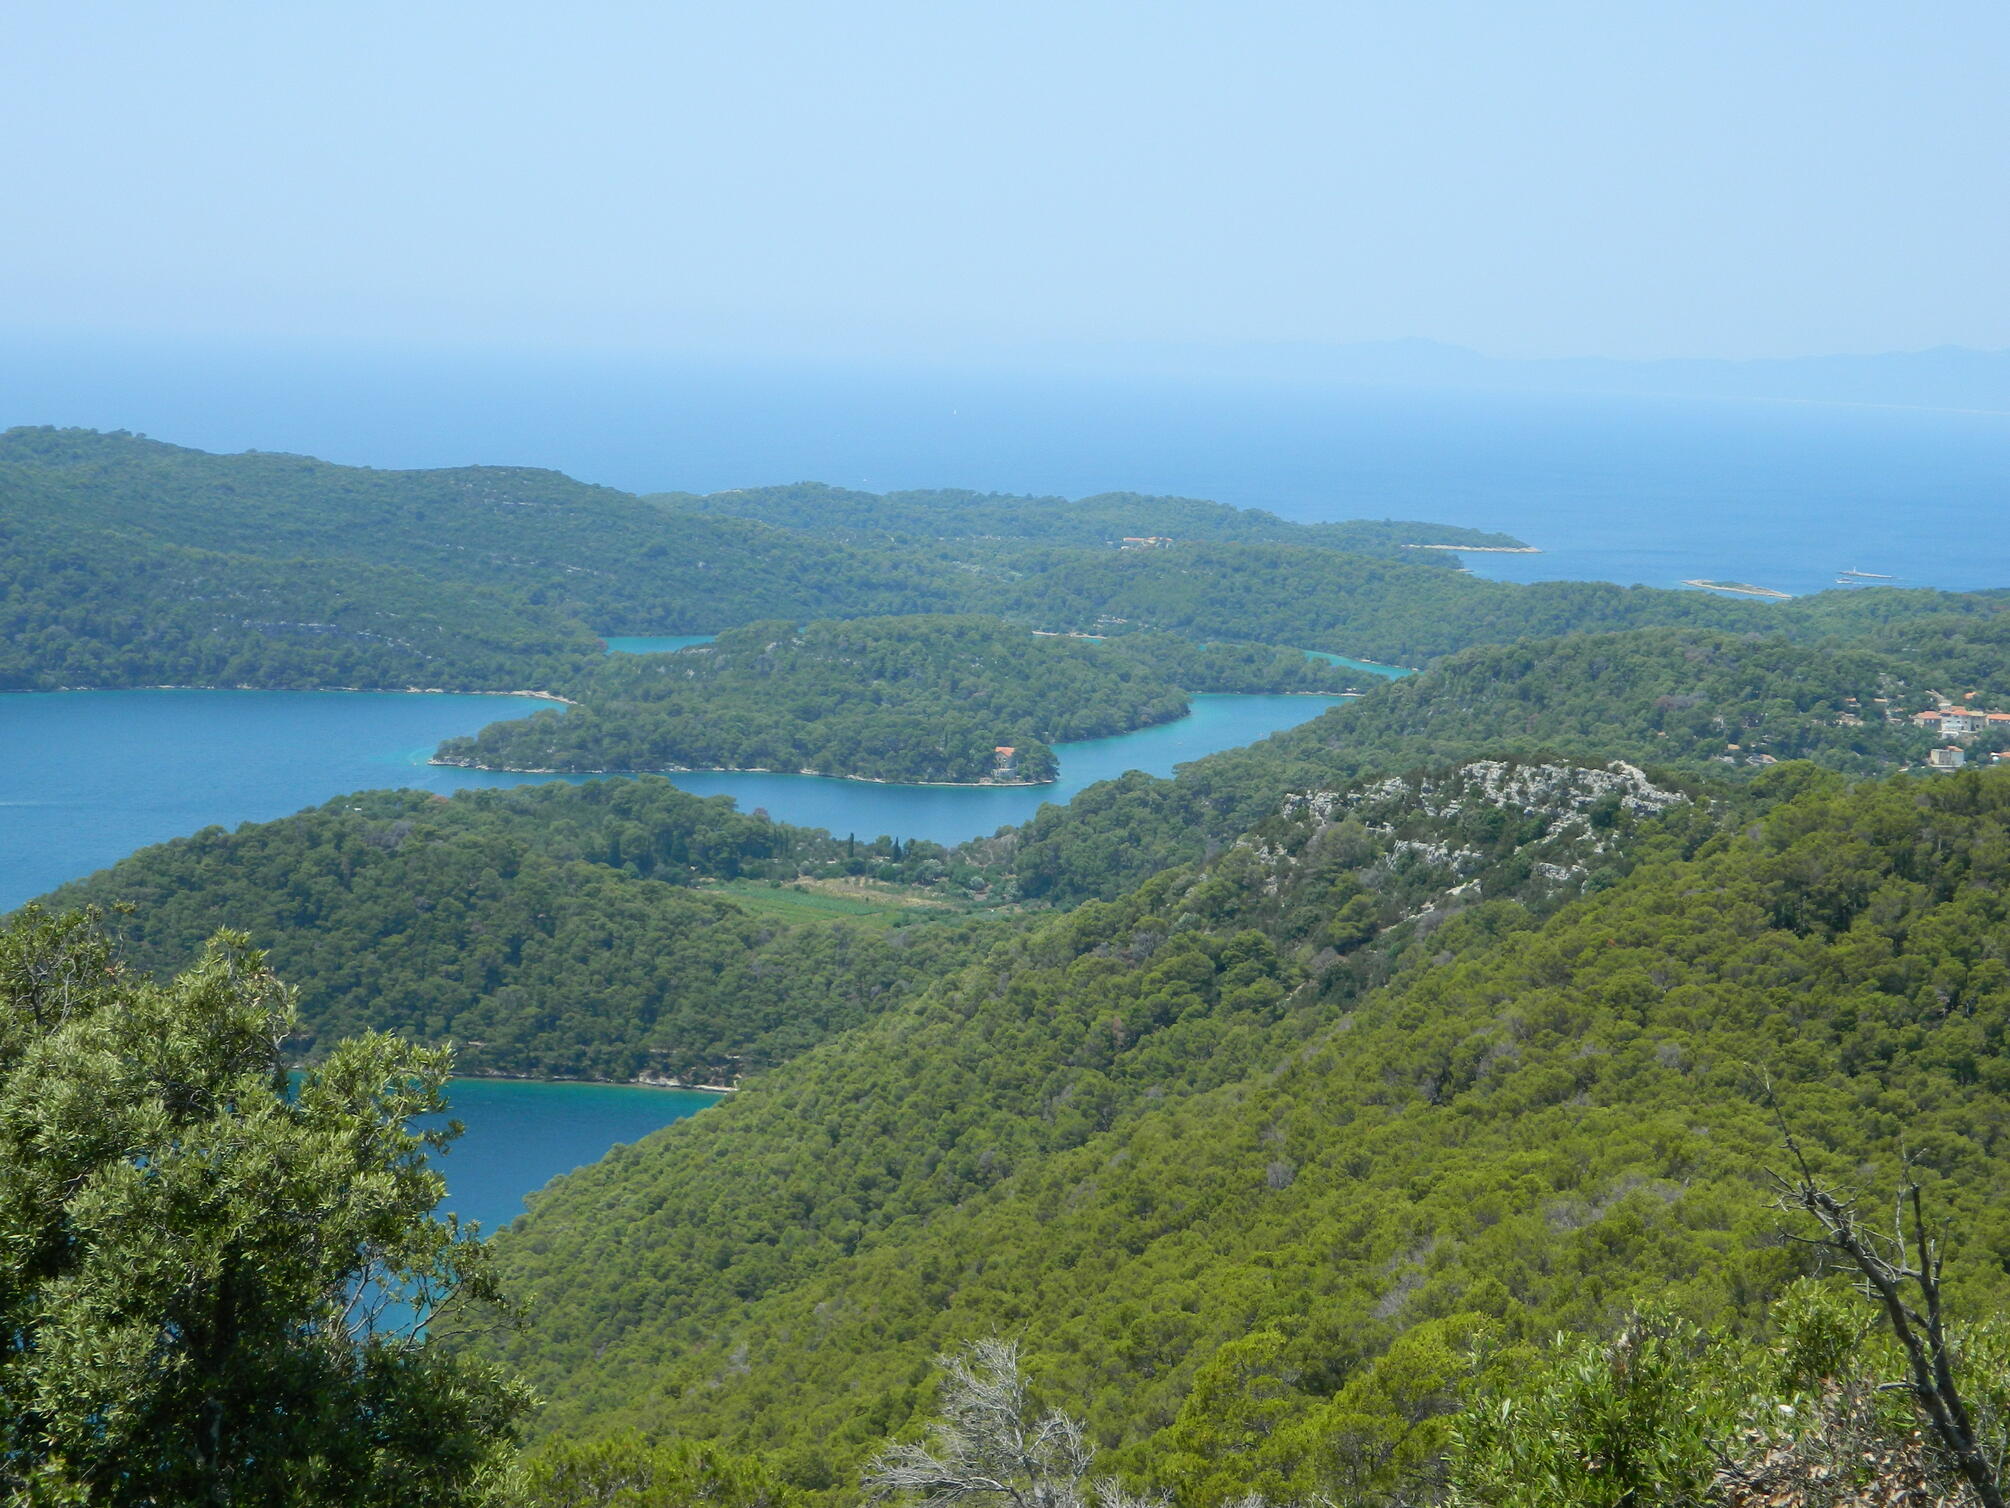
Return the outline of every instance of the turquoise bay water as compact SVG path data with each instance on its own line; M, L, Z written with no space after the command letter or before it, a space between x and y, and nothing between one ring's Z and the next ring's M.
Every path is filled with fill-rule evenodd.
M1333 653L1313 650L1304 650L1307 656L1333 664L1350 668L1378 678L1393 679L1415 673L1413 668L1360 660Z
M603 638L607 653L649 654L671 652L696 645L713 642L715 635L679 635L675 636L614 636Z
M702 795L734 795L743 810L762 809L778 820L827 828L841 836L917 838L952 844L1030 819L1044 803L1064 803L1089 785L1135 770L1168 776L1177 764L1250 743L1306 721L1346 698L1291 695L1205 695L1192 698L1192 713L1178 721L1108 738L1056 746L1061 776L1053 784L1030 787L907 786L787 774L696 772L671 776L677 786Z
M0 694L0 910L116 861L138 847L219 825L276 818L352 790L405 786L446 791L468 782L422 763L439 741L545 704L522 698L441 694L143 690Z
M0 695L0 908L8 908L113 862L139 847L203 828L276 818L350 791L399 786L440 791L553 778L435 767L425 762L439 741L534 709L527 698L430 694L228 691L105 691ZM780 820L873 837L882 834L952 843L1027 819L1046 801L1064 801L1087 785L1134 769L1168 775L1176 764L1259 739L1317 715L1340 698L1291 696L1201 696L1186 719L1116 737L1060 746L1061 780L1049 786L1008 788L911 787L790 775L699 773L674 776L678 785L703 795L727 794Z
M635 1141L711 1105L719 1096L638 1086L475 1079L456 1079L448 1085L449 1117L461 1121L466 1131L437 1162L449 1188L440 1210L480 1221L485 1231L497 1230L522 1212L526 1196L562 1174L598 1160L614 1146Z

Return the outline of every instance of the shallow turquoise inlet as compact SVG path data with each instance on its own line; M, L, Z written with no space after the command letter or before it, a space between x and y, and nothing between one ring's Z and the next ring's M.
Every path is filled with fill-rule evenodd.
M696 645L713 642L715 635L679 635L675 636L616 636L602 639L608 653L648 654L672 652Z
M493 1232L523 1212L526 1198L558 1176L600 1159L614 1146L634 1141L714 1104L721 1096L643 1086L456 1078L447 1087L451 1118L462 1122L465 1133L434 1159L448 1186L439 1211L479 1221L484 1231Z

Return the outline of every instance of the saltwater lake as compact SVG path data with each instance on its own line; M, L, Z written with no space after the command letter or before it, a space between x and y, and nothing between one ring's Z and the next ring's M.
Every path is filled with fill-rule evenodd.
M401 786L443 791L543 779L431 766L424 761L440 740L534 709L524 698L426 694L227 691L114 691L0 695L0 910L8 909L150 844L202 828L275 818L353 790ZM781 820L859 833L954 842L1027 818L1046 800L1064 801L1088 784L1135 769L1167 775L1175 764L1263 737L1323 712L1339 698L1291 696L1205 696L1186 719L1131 734L1058 748L1063 778L1053 786L1008 789L906 787L784 775L680 774L677 783L702 794L726 793ZM522 1197L556 1176L710 1104L713 1097L642 1087L460 1080L452 1088L453 1113L469 1128L442 1164L450 1192L445 1207L493 1228L520 1214ZM676 641L615 641L613 648L648 651L683 647Z
M0 909L6 909L117 860L139 847L214 825L269 820L357 789L404 787L441 791L552 778L438 767L425 762L440 740L531 711L537 704L526 698L437 694L228 691L93 691L0 694ZM1116 737L1057 746L1062 778L1047 786L988 788L903 786L780 774L695 773L675 775L676 784L702 795L725 794L781 820L869 838L884 835L955 843L1028 818L1045 802L1064 802L1085 786L1133 770L1169 775L1175 765L1297 725L1342 700L1331 696L1196 696L1188 718Z

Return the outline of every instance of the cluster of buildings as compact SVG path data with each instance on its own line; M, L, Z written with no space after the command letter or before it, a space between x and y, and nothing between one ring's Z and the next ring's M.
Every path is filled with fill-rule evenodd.
M1951 704L1914 714L1910 720L1914 726L1935 732L1952 740L1964 740L1987 734L2010 735L2010 712L1984 710ZM1927 762L1930 768L1942 770L1959 770L1967 764L1967 753L1958 742L1952 742L1930 751ZM1988 756L1992 763L2005 763L2005 753L1997 752Z
M1955 708L1923 711L1914 715L1911 720L1914 726L1935 730L1949 736L1961 736L1987 732L2010 732L2010 712Z
M1960 770L1969 763L1969 750L1961 746L1980 737L1991 737L1991 746L2010 742L2010 711L1991 711L1970 706L1941 699L1940 707L1908 715L1890 708L1888 698L1878 697L1876 709L1866 709L1854 698L1845 698L1845 709L1836 720L1840 726L1863 726L1866 716L1891 722L1904 722L1947 739L1946 745L1928 752L1927 767L1938 770ZM2010 764L2010 749L1996 747L1994 752L1977 751L1977 758L1989 763Z

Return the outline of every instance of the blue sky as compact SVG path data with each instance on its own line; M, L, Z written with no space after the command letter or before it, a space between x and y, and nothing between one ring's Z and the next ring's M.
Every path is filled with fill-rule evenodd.
M160 3L12 0L0 12L0 131L9 148L0 237L1 327L62 332L407 342L578 351L931 354L1126 342L1348 342L1422 336L1512 355L1750 356L2009 344L2010 8L1998 3L1655 3L1149 4L728 0L683 4Z

